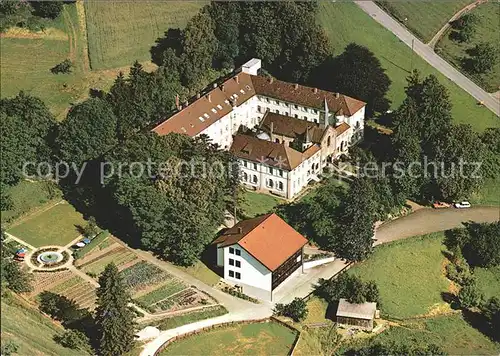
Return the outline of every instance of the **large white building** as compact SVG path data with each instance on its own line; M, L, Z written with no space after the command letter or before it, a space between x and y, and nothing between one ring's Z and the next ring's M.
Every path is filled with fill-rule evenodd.
M308 242L305 238L274 213L242 221L226 231L213 242L217 247L217 264L223 267L224 273L224 280L230 284L240 287L245 294L264 300L272 300L273 294L280 285L293 275L302 272L303 256L303 247Z
M206 135L223 149L230 150L239 158L242 169L242 183L257 190L269 191L289 199L297 195L311 180L315 179L327 162L347 152L349 146L362 137L366 104L359 100L340 94L257 75L262 63L259 59L252 59L240 68L234 75L220 83L214 83L212 87L197 95L196 99L178 107L179 111L152 130L161 136L173 132L191 136ZM246 131L245 135L237 133Z

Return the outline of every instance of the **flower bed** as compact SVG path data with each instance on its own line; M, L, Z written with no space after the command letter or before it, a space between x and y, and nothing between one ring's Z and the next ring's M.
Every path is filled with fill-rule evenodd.
M168 279L172 278L170 275L158 267L144 261L142 261L134 265L121 271L120 274L126 287L131 290L131 294L135 293L139 290L149 285L155 284Z
M62 259L53 261L48 260L44 262L40 262L39 259L40 256L49 252L57 252L58 248L54 247L49 248L42 248L35 251L32 255L30 260L32 264L38 267L47 268L54 268L65 264L69 260L70 256L67 251L58 252L58 254L62 254Z

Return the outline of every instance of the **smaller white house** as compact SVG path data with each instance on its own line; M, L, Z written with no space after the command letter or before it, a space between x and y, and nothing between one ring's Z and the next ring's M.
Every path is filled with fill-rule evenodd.
M300 234L273 212L262 216L240 222L226 231L213 242L217 245L217 264L223 267L224 273L224 280L230 284L241 287L243 293L259 299L272 301L274 290L293 274L302 272L303 254L303 248L308 240Z

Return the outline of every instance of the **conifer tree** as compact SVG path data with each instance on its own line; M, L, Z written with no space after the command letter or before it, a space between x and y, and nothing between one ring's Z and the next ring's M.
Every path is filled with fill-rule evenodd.
M97 328L100 355L107 356L113 356L122 355L132 348L134 340L134 313L127 307L131 297L126 290L115 263L109 263L99 278L99 282L100 286L97 290L97 305L95 321Z

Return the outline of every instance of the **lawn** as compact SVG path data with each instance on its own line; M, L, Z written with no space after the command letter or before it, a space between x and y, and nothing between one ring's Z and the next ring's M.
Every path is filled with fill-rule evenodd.
M485 268L475 268L474 272L479 290L483 293L486 300L494 296L500 297L500 266L495 267Z
M13 206L9 210L1 211L1 222L6 223L10 222L22 215L30 212L37 208L41 207L52 200L60 198L61 192L57 186L49 182L31 182L23 180L16 185L6 188L6 192L10 197Z
M437 44L436 49L441 56L468 76L477 84L489 92L495 92L499 90L500 80L500 60L497 60L492 71L483 75L472 75L461 69L462 58L469 58L467 51L471 49L481 42L492 43L499 51L498 43L500 36L500 28L499 24L500 12L500 3L496 2L488 2L477 7L471 13L475 14L479 18L478 23L473 27L477 30L468 43L460 43L449 38L452 31L448 31Z
M399 342L402 340L419 345L423 345L432 343L438 345L447 353L451 355L492 355L500 353L500 347L494 343L487 337L466 322L460 313L452 315L435 317L416 322L404 324L404 327L393 327L373 339L374 342L379 341L384 343Z
M33 246L38 247L49 245L58 245L63 246L75 239L80 235L79 228L85 225L86 223L82 215L78 212L69 203L61 203L41 213L36 213L29 217L21 223L8 230L11 234L22 239Z
M32 33L22 29L14 29L3 35L0 44L2 68L0 72L1 98L14 96L21 90L38 97L44 101L51 111L59 120L63 119L71 103L75 103L87 97L90 88L108 89L116 76L117 71L89 72L86 49L86 41L80 26L76 4L67 4L59 17L43 32ZM68 58L72 60L74 65L72 74L52 74L49 69Z
M267 194L263 194L250 191L245 191L243 196L244 200L241 207L243 211L244 218L251 218L268 213L275 207L280 204L285 203L285 201L281 199Z
M136 60L143 61L150 59L150 49L155 43L156 39L162 36L170 28L183 28L191 17L202 7L207 3L203 1L174 1L162 2L146 0L135 2L89 0L85 2L91 69L99 69L130 65Z
M2 344L8 340L15 342L20 347L15 355L51 355L55 356L62 355L81 355L86 353L62 347L53 340L53 336L64 333L64 329L47 317L45 317L36 310L16 301L7 303L4 302L5 297L3 296L1 306Z
M173 343L160 353L160 355L234 355L238 354L251 355L288 355L296 336L295 332L277 323L272 322L264 323L242 324L213 330L196 335L191 336Z
M167 318L160 321L155 324L160 330L167 330L179 327L180 326L196 322L202 320L217 317L228 313L227 309L222 306L216 306L212 308L207 308L199 311L195 311L180 315Z
M350 269L347 273L355 274L365 281L375 280L380 291L381 302L380 306L382 317L407 318L428 313L432 308L444 303L441 294L448 291L449 283L443 274L445 258L442 252L446 249L442 243L444 234L440 232L422 236L414 237L378 246L370 258Z
M434 74L444 86L448 89L453 107L452 113L456 123L471 123L477 131L482 131L488 127L500 127L500 120L492 112L485 108L477 105L476 100L433 68L417 55L412 55L411 49L402 42L390 32L377 23L353 3L341 2L319 2L318 21L324 28L331 41L334 54L340 54L348 43L354 42L368 47L377 57L381 62L392 82L389 92L388 97L392 102L392 109L397 108L405 98L404 88L406 84L406 80L413 62L413 68L419 70L423 76Z
M449 20L453 15L464 7L473 2L472 0L456 0L452 1L387 1L375 1L380 6L393 17L403 24L414 34L426 43L430 41L433 37Z
M213 286L218 283L221 277L201 261L197 260L193 265L188 267L177 266L171 265L177 268L196 278L197 279L210 286Z

